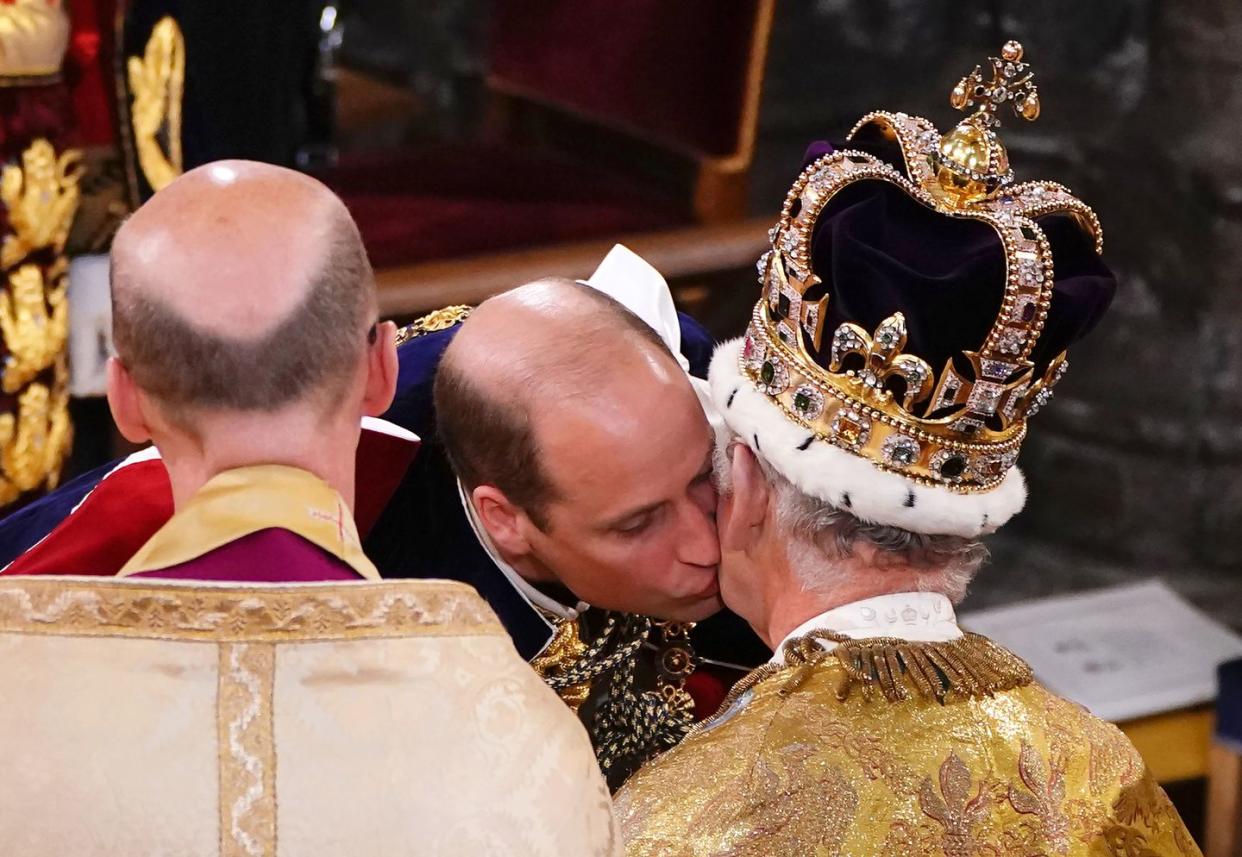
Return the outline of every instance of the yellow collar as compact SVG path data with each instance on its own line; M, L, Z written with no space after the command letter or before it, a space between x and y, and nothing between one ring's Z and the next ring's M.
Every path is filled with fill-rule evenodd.
M117 576L122 577L182 564L252 533L271 528L286 529L321 548L348 565L366 580L380 580L379 572L363 552L352 513L337 491L310 472L282 465L258 465L227 470L212 478L129 560Z

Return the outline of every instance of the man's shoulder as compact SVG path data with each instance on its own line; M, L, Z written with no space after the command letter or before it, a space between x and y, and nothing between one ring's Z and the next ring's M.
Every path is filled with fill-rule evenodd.
M1033 682L991 694L963 695L943 700L912 694L894 701L875 691L842 693L847 670L829 658L820 664L776 670L754 686L737 711L695 735L636 775L617 796L617 811L630 855L663 854L671 842L710 842L712 847L685 853L710 854L731 846L753 853L810 853L824 844L842 852L922 854L938 853L946 836L967 835L974 841L1001 846L1009 831L1022 826L1034 844L1050 853L1063 852L1071 837L1087 843L1117 837L1148 843L1158 854L1197 853L1177 814L1121 732Z

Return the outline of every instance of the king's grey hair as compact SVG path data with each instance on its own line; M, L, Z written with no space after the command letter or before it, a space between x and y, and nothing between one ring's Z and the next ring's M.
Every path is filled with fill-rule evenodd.
M791 568L807 589L819 591L837 587L854 579L858 573L854 564L844 561L854 557L857 544L867 544L875 548L876 573L882 573L886 567L918 571L918 590L942 593L956 604L965 596L968 586L988 557L988 549L979 541L957 536L922 534L887 525L869 523L819 498L805 494L771 466L760 453L754 453L772 494L775 521L783 536ZM715 478L717 490L726 496L732 492L727 444L717 445L715 457ZM737 437L731 443L743 443Z

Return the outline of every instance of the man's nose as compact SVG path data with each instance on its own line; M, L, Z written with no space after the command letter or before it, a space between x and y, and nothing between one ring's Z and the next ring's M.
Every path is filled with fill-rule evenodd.
M683 563L710 568L720 563L720 551L718 533L714 518L714 509L703 509L696 503L688 503L683 506L679 536L678 557Z

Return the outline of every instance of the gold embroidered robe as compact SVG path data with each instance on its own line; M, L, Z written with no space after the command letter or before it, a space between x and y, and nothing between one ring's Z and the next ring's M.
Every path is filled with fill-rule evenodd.
M641 770L616 796L615 807L629 857L681 857L787 855L998 857L1077 855L1088 857L1200 856L1179 816L1128 740L1115 728L1033 682L985 697L950 692L943 702L915 694L895 702L855 686L843 701L837 695L849 681L840 661L831 655L812 665L786 667L753 686L749 699Z

